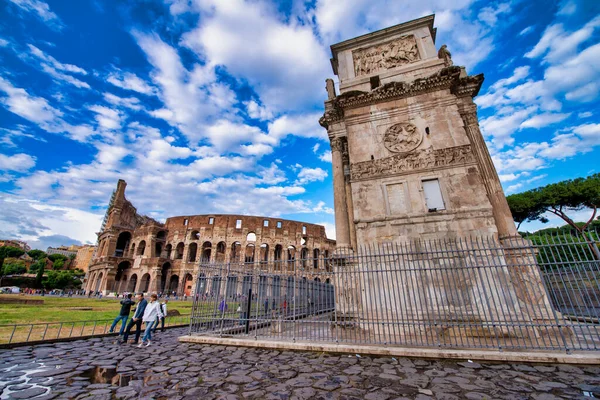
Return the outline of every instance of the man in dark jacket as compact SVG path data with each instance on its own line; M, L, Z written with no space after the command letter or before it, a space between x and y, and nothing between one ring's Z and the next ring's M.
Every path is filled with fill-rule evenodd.
M121 327L119 332L119 336L122 336L124 332L132 305L136 303L131 299L132 295L131 293L127 295L127 297L120 301L121 307L120 313L115 319L112 324L110 328L109 333L113 333L116 326L119 321L122 321Z
M123 337L123 343L127 343L128 337L131 332L131 328L135 325L136 326L135 339L134 344L138 343L141 333L142 319L147 303L143 296L143 293L138 293L136 297L138 301L137 307L133 317L129 323Z

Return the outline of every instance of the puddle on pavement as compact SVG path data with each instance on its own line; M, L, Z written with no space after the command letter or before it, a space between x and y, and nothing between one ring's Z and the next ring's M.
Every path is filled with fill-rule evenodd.
M11 387L26 385L31 386L28 389L40 388L46 391L38 396L46 395L50 392L50 388L41 384L35 383L30 383L33 377L29 376L35 373L49 370L51 368L45 367L43 363L31 363L36 366L31 369L24 369L20 368L17 370L25 374L14 379L5 379L4 377L7 373L16 371L18 367L21 367L22 365L17 364L6 369L0 376L0 386L5 388L1 391L0 400L9 399L11 394L21 390L10 390ZM52 377L48 379L51 381Z
M90 384L109 384L118 386L122 387L127 386L133 375L127 374L118 374L116 368L110 368L99 366L95 367L78 375L78 376L83 378L87 378L90 380ZM67 382L69 386L72 384L72 380Z

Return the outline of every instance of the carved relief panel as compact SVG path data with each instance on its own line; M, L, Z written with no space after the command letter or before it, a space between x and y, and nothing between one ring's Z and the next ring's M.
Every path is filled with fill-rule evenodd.
M389 151L397 153L405 152L409 152L418 147L422 140L422 135L414 124L403 122L392 125L384 133L383 141L384 145Z
M391 41L366 48L356 50L352 52L355 76L367 75L382 70L393 68L413 62L418 61L420 57L414 35L406 35Z

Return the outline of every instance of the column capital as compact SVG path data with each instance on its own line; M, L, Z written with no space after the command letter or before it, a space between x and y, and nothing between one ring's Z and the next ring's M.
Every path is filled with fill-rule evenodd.
M344 145L346 141L346 137L332 137L334 138L330 138L330 143L332 151L333 152L343 152L344 150Z

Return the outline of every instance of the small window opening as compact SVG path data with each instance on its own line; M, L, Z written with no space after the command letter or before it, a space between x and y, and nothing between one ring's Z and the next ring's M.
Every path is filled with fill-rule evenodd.
M371 156L371 160L374 160L374 156L372 154Z
M371 90L372 90L380 86L380 80L379 76L374 76L370 78L370 82Z
M438 179L433 179L429 180L424 180L422 183L425 196L426 204L429 212L434 212L440 210L444 210L445 208L439 183Z
M269 221L268 220L264 220L263 222L263 226L266 227L270 226L269 225Z
M427 127L426 126L425 131L428 136L430 134L430 130L429 127Z
M214 224L214 219L213 217L209 217L209 222L207 222L211 225Z
M282 223L281 221L277 221L276 226L277 228L281 228L282 227Z
M307 230L306 226L302 226L302 234L305 235L306 235Z
M237 220L236 221L236 229L241 229L242 225L242 221L243 220L239 219Z
M184 226L186 226L188 225L188 219L186 219L188 218L184 219L184 224L183 222Z

